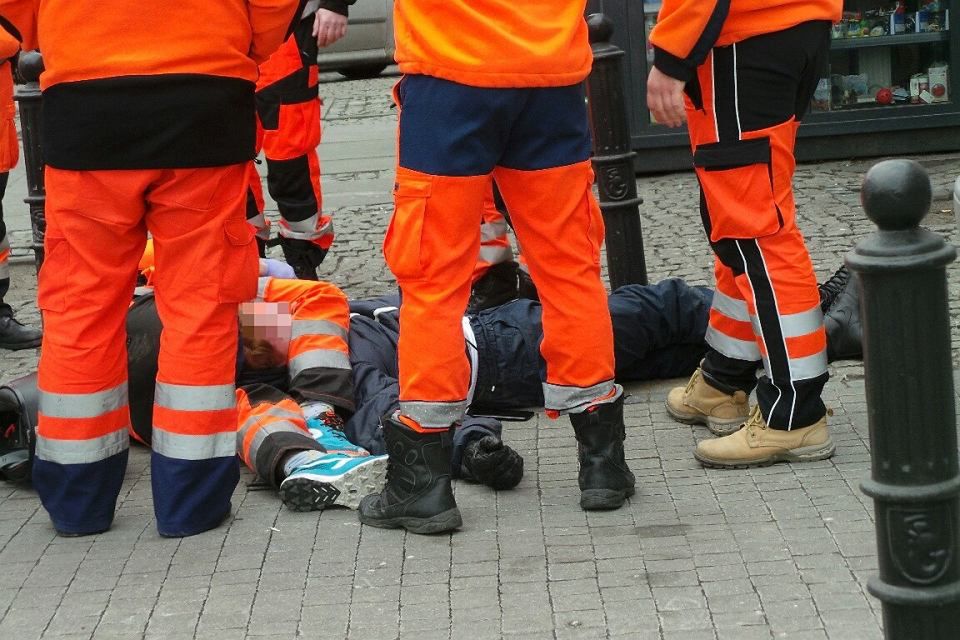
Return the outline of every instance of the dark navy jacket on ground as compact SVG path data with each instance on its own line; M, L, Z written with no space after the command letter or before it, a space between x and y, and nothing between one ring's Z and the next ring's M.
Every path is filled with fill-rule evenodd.
M633 381L687 376L695 369L706 350L705 336L713 294L709 288L690 286L680 279L669 279L650 286L626 285L609 296L609 307L613 323L617 380ZM477 344L478 358L478 378L471 411L478 413L543 406L541 379L545 368L538 349L543 336L540 303L528 300L514 300L504 305L481 312L470 320ZM346 435L352 441L376 454L385 453L379 418L398 409L397 341L399 332L398 296L388 297L351 302L349 345L357 411L346 424ZM499 419L468 416L454 437L455 457L454 470L462 449L470 440L489 434L500 436L501 428Z

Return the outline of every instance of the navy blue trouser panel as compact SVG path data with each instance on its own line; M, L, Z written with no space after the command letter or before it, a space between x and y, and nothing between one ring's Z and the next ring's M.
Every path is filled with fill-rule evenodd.
M62 533L83 535L106 531L113 521L116 503L126 470L129 452L125 450L98 462L79 464L61 464L34 458L32 472L32 483L50 516L55 528Z
M694 370L707 349L704 339L714 292L706 287L692 287L678 279L668 279L654 285L627 285L610 294L608 305L612 317L617 381L634 381L687 376ZM537 301L515 300L499 307L484 311L471 320L477 339L480 365L475 403L486 408L526 408L542 405L542 380L544 364L538 350L542 336L541 307Z
M637 381L687 376L695 369L708 349L704 339L714 292L707 287L692 287L680 279L666 279L654 285L627 285L619 288L610 295L608 304L613 324L615 357L615 376L618 381Z
M436 176L475 176L488 174L498 165L514 169L533 170L569 165L589 159L591 142L582 85L564 87L503 89L474 87L424 75L407 75L401 81L397 93L401 108L399 122L399 166Z
M158 530L161 535L180 537L197 534L217 526L229 515L232 495L239 481L239 462L236 455L200 460L187 460L168 457L153 451L151 461L151 477L155 512Z

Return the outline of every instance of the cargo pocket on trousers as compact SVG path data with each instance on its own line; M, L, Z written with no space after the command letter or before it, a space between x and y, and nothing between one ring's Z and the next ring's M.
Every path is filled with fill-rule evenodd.
M68 284L71 280L66 274L70 274L72 270L71 260L72 250L66 239L53 237L47 235L44 242L44 259L38 278L37 305L42 311L62 312L66 307Z
M757 238L773 234L781 228L782 221L775 197L772 179L770 142L768 138L755 139L699 145L694 152L694 164L707 205L710 227L710 241L715 242L725 239Z
M424 278L424 272L421 259L423 224L428 202L432 189L432 181L427 177L414 179L406 178L397 184L394 189L395 203L395 211L387 229L383 246L384 258L397 280L414 280Z
M255 232L252 226L244 220L233 219L224 222L224 231L225 235L220 263L221 273L218 298L221 303L237 303L251 300L256 297L259 271L259 258L254 238Z

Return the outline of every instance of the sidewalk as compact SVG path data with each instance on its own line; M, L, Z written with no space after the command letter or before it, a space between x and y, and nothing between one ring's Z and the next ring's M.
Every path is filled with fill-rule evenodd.
M744 471L705 470L692 459L692 447L709 432L671 421L662 406L667 390L682 380L633 385L626 409L627 457L638 478L638 494L621 511L584 513L577 504L575 441L568 423L543 418L507 425L504 438L525 457L525 478L516 490L498 493L462 482L455 487L464 518L463 530L451 536L423 537L359 526L355 512L337 509L311 514L286 511L272 492L258 489L246 471L234 497L234 517L218 530L181 541L159 538L152 519L148 452L134 448L113 529L104 535L75 539L57 538L33 491L0 483L0 638L295 638L554 638L869 640L881 639L879 602L866 593L865 581L877 572L872 503L858 488L869 473L868 430L862 365L841 362L824 391L838 452L833 460ZM395 286L379 250L392 207L395 114L389 107L389 88L395 78L343 83L324 75L324 205L334 216L338 237L320 272L355 298L380 293ZM700 226L695 178L686 172L639 179L646 255L651 281L677 275L697 284L710 282L712 265ZM859 184L873 160L802 165L796 174L800 225L810 244L819 278L829 277L850 247L872 229L859 207ZM935 201L927 225L957 242L948 189L960 172L959 154L921 157L933 180ZM12 176L5 203L16 256L28 256L29 229L22 167ZM31 262L16 263L11 300L23 320L38 322ZM17 377L35 369L36 352L0 352L0 381ZM960 338L960 266L949 270L955 364Z

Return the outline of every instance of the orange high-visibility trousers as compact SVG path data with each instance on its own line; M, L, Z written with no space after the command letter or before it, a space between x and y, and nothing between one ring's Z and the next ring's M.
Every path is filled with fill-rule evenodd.
M267 61L259 66L260 76L257 82L257 108L259 123L262 128L262 147L267 164L267 184L269 193L277 203L281 218L279 229L280 238L308 241L324 251L329 249L334 239L333 218L323 213L319 158L316 149L321 139L320 110L317 57L317 43L311 32L313 21L312 16L299 22L292 35ZM259 214L264 212L261 194Z
M826 410L819 395L827 379L826 342L816 278L802 234L797 226L792 181L795 167L794 148L798 124L810 100L829 39L829 23L816 22L748 39L730 46L714 48L687 89L687 115L696 171L702 192L700 212L715 255L716 289L706 339L711 348L702 365L706 378L725 391L757 389L758 404L768 425L779 429L808 426L823 417ZM757 383L755 371L761 360L766 374Z
M229 512L231 495L239 476L235 453L236 411L234 390L237 356L237 303L256 295L258 263L252 229L245 220L247 166L240 164L214 168L82 171L46 169L47 207L46 258L39 277L38 300L46 327L39 366L40 406L34 484L58 531L82 534L109 528L126 463L128 446L127 363L125 344L125 320L148 230L153 236L156 266L154 277L158 309L164 328L161 337L153 421L152 479L158 530L163 535L187 536L216 526Z
M404 294L400 315L399 363L401 413L422 428L446 428L460 418L465 407L470 375L461 324L480 247L481 210L493 175L503 195L543 304L544 339L540 348L546 362L545 406L552 414L578 412L598 402L615 400L620 394L613 381L613 341L599 261L604 229L600 212L591 190L593 175L589 161L590 142L582 86L528 89L483 89L425 76L405 76L394 90L400 109L398 166L395 193L395 211L384 241L384 255Z

